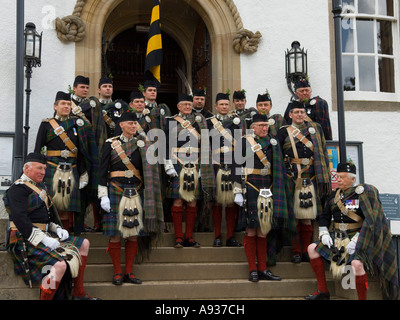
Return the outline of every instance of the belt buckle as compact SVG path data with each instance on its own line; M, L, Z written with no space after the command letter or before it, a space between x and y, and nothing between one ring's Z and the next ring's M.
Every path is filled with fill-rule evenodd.
M251 149L253 152L257 152L261 150L262 150L262 148L260 144L257 144L253 146L252 145Z
M126 170L125 173L125 178L133 178L134 174L132 170Z
M302 158L301 163L306 166L310 164L310 159L308 158Z
M191 124L190 121L187 120L182 123L182 127L185 129L187 129L190 125Z
M55 130L54 128L54 133L58 136L65 132L64 128L61 126L57 127Z
M70 151L68 150L61 150L60 156L66 159L69 157L70 153Z
M339 230L343 232L347 231L348 229L348 224L344 223L339 223Z

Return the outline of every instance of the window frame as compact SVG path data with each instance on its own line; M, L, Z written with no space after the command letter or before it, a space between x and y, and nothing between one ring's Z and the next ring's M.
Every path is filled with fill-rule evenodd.
M344 99L350 101L358 100L365 101L380 101L395 102L400 101L400 80L398 80L400 76L399 62L400 50L399 9L399 2L396 0L393 1L393 16L388 16L377 14L358 14L358 4L360 0L355 1L355 12L348 13L343 12L342 18L346 19L351 21L353 32L354 51L350 53L342 51L342 57L353 57L354 61L354 70L355 76L359 78L359 57L374 57L375 61L375 77L376 91L360 91L360 81L356 81L355 86L355 91L344 91ZM358 53L358 43L357 20L374 20L374 53ZM394 66L394 93L384 92L380 92L379 63L379 58L389 58L393 60ZM390 55L378 53L377 32L377 21L382 21L382 20L391 22L392 28L392 37L393 55ZM375 0L375 7L377 10L378 0Z

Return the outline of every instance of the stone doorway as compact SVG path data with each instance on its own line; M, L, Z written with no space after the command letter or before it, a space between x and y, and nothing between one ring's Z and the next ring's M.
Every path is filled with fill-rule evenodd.
M212 104L216 93L230 89L240 88L240 55L233 49L232 40L238 29L230 8L222 0L163 0L161 7L162 31L177 43L183 55L182 68L191 86L206 86L209 100L209 109ZM82 19L86 26L86 37L81 41L76 43L76 74L82 74L90 77L93 83L97 83L103 72L103 52L107 50L106 46L124 32L137 26L145 26L149 24L151 13L152 1L144 0L88 0L81 14ZM203 79L207 79L207 83L194 83L193 71L200 67L205 60L201 57L201 53L208 50L210 62L206 71L201 70ZM208 33L209 41L207 47L199 43L207 44L201 30L205 27ZM183 88L181 82L178 86L178 92L173 92L176 96ZM91 86L91 94L96 94L96 86Z

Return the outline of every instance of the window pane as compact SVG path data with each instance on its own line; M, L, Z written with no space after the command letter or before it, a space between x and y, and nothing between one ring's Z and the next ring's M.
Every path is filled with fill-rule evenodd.
M377 22L377 33L378 49L378 53L382 54L393 55L393 48L392 43L393 45L392 30L392 22L389 21L379 20Z
M376 91L376 84L375 63L375 57L359 57L359 75L360 87L360 91Z
M354 32L352 27L351 29L350 25L348 28L343 28L342 26L342 51L345 52L353 53L354 51Z
M378 0L378 13L379 15L394 16L393 0Z
M354 60L354 56L343 56L342 62L343 66L343 78L344 90L347 91L355 91L355 81Z
M375 0L358 0L358 11L359 13L370 14L375 14Z
M374 21L372 20L357 20L357 32L358 52L361 53L374 53Z
M394 61L393 59L385 58L379 58L379 71L380 87L380 91L383 92L395 93L394 78Z

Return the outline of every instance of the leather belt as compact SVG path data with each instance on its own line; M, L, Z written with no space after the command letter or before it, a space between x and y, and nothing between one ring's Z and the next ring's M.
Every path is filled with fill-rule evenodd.
M73 158L77 158L78 156L77 154L70 152L72 151L66 150L48 150L46 153L47 156L54 157L61 157L66 158L70 157Z
M363 224L363 221L359 221L361 222L353 223L336 223L335 221L334 225L335 229L341 231L347 231L347 232L351 230L356 230L361 228Z
M110 172L110 177L113 178L118 177L129 178L133 178L135 176L140 180L142 180L141 176L139 175L140 176L135 175L135 174L133 170L127 170L125 171L116 171ZM138 171L137 174L139 173Z
M33 223L33 226L41 230L42 231L47 231L47 227L48 225L44 223ZM18 231L18 230L16 226L13 221L10 221L10 230L13 231Z
M308 166L307 165L311 166L312 165L314 160L312 159L314 158L292 158L291 161L292 164L299 164L304 165Z
M263 175L261 176L271 175L271 168L267 169L260 169L244 168L244 172L246 176L249 175Z

